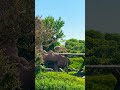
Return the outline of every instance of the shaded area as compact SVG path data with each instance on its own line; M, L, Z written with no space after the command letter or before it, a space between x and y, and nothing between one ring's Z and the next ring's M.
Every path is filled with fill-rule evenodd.
M25 0L27 1L19 0L6 0L8 1L1 0L0 7L0 47L0 54L1 58L0 63L0 89L3 90L20 90L18 89L27 90L32 90L35 88L34 83L35 79L34 74L34 36L34 0ZM27 52L23 52L25 51L24 50L27 51ZM29 54L27 57L28 52L29 53Z

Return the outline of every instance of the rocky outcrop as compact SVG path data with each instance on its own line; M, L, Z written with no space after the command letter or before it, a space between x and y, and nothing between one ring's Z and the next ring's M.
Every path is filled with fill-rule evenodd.
M64 47L60 46L56 46L54 49L55 52L60 53L67 53L67 49Z
M21 57L18 56L18 51L16 47L15 46L11 47L12 46L7 46L3 48L2 46L2 48L3 52L5 57L7 57L7 65L9 66L10 65L14 65L15 66L14 69L14 76L12 76L17 78L17 80L19 80L21 84L21 88L25 90L31 89L30 90L32 89L30 88L34 88L34 84L33 83L35 78L34 75L34 60L33 60L30 62L28 62L25 58ZM0 70L0 71L2 74L3 72ZM3 78L5 77L3 76L2 76ZM7 72L9 72L8 70Z
M48 61L52 62L55 63L53 62L57 63L58 67L58 68L62 68L66 67L67 63L69 63L70 62L68 58L62 55L57 54L52 51L48 51L50 52L43 54L43 57L44 63Z

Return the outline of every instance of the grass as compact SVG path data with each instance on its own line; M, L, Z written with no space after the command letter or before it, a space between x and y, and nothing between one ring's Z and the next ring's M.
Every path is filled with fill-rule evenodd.
M67 73L70 75L74 75L78 72L74 71L72 71Z
M67 74L64 72L44 72L44 73L42 72L36 75L36 77L35 86L36 84L35 89L38 90L85 90L85 80L79 77L77 77Z
M115 77L113 75L109 74L110 75L106 75L92 76L86 76L86 90L114 90L114 88L116 81Z

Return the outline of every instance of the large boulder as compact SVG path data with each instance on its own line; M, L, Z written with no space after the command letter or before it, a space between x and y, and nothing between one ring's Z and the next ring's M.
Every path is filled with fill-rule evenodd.
M69 64L69 62L70 62L68 58L62 55L57 54L52 51L50 51L46 54L43 54L43 58L44 62L50 62L48 61L52 62L56 62L58 64L58 68L62 68L66 67L67 63Z
M60 53L67 53L67 49L65 47L61 46L56 46L54 49L55 52Z
M25 58L21 57L18 56L18 51L16 47L14 46L12 47L8 46L3 48L6 48L2 50L4 51L3 52L5 56L6 58L7 56L7 60L6 63L7 61L6 67L11 65L12 66L13 64L14 68L14 73L13 71L14 75L13 77L20 81L22 90L25 89L23 90L27 90L31 88L31 89L34 88L34 84L33 84L35 76L34 78L34 60L33 60L30 62L28 62ZM5 73L0 70L1 71L0 75L0 79L2 77L6 77L2 74ZM10 71L5 70L8 72Z
M51 68L45 68L45 71L53 71L53 69Z

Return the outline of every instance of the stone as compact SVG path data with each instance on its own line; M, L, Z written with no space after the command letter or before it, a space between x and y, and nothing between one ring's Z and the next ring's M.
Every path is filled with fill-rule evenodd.
M53 69L51 68L45 68L45 71L53 71Z
M61 68L59 68L58 71L63 72L65 71Z

